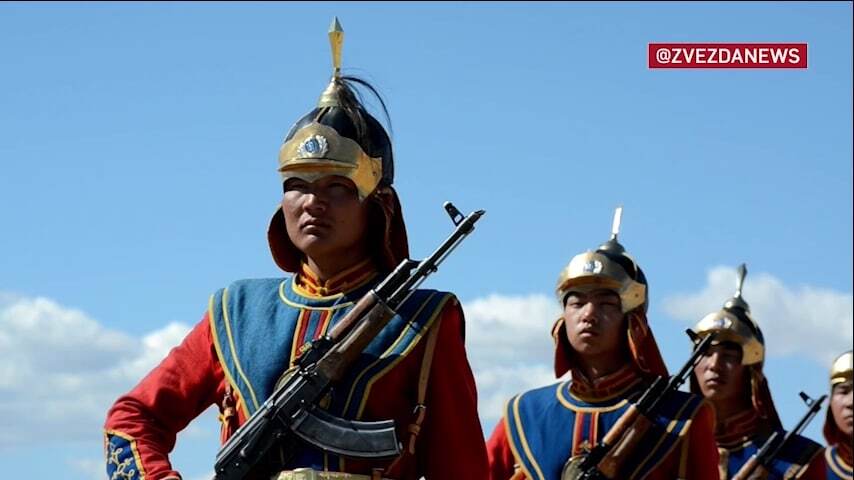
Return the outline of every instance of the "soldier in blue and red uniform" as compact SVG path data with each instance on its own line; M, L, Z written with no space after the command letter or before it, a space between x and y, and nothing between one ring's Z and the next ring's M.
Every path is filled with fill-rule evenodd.
M156 480L181 478L168 459L178 432L212 404L219 406L222 443L272 394L277 382L312 341L324 335L353 307L354 303L408 255L407 237L399 199L392 185L394 174L391 142L383 126L365 110L355 94L359 85L377 93L366 82L340 74L341 31L336 19L330 37L333 41L334 76L315 108L292 126L278 155L284 196L269 225L268 239L274 261L291 276L283 278L240 280L213 294L203 318L174 350L131 391L117 400L108 413L105 432L108 478ZM463 313L457 299L451 293L418 289L349 369L343 381L336 385L322 406L332 414L349 419L370 420L394 419L403 447L402 455L392 460L370 461L343 458L303 443L287 463L275 465L276 452L267 479L292 480L429 479L486 479L486 454L478 416L475 385L464 347Z
M740 265L735 295L725 303L722 309L707 315L697 323L694 330L702 337L714 331L717 336L710 348L695 367L691 382L691 390L704 395L715 406L717 422L714 432L720 455L719 478L725 480L734 477L774 431L785 433L773 403L768 383L762 372L765 353L764 337L758 325L751 316L749 306L742 296L742 289L746 271L745 265ZM825 474L820 444L797 434L790 439L770 466L767 479L823 479Z
M849 351L837 357L832 366L830 378L831 390L830 402L827 413L823 430L828 446L825 450L825 460L827 464L827 480L851 480L854 476L854 459L852 453L854 449L854 397L852 379L852 372L854 368L854 355Z
M556 293L564 310L551 331L556 344L554 364L556 378L571 371L571 379L516 395L507 402L502 419L495 428L487 444L491 480L569 480L571 466L592 446L601 440L656 376L666 376L667 371L646 318L647 284L643 272L616 240L617 225L611 239L597 249L575 256L559 276ZM712 432L714 417L712 409L700 396L678 391L662 400L662 407L653 422L665 433L653 438L646 438L621 471L619 479L673 480L677 479L716 480L717 453Z

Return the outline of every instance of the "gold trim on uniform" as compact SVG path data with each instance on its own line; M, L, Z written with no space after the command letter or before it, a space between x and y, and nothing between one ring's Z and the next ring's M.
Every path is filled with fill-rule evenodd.
M556 392L556 396L559 402L565 407L576 412L607 412L616 410L628 403L628 399L623 399L614 405L598 407L584 407L573 404L565 397L565 391L569 392L567 385L568 382L562 382L557 385ZM581 399L570 393L571 396L577 400L583 401L585 400Z
M373 386L377 381L401 362L411 351L415 349L422 339L434 326L436 318L441 315L448 301L451 297L446 295L446 298L441 300L435 307L434 311L430 318L424 323L423 329L412 338L406 348L391 362L375 375L368 380L357 414L357 418L361 418L367 405L367 400ZM412 327L412 323L408 323L393 344L380 357L380 359L387 358L393 351ZM437 293L433 293L427 299L422 306L411 318L417 318ZM378 362L374 361L365 371L374 367ZM348 403L352 399L348 398Z
M240 390L228 367L220 340L217 331L215 322L213 305L214 295L210 295L208 310L209 325L216 354L228 383L232 387L232 391L238 396L235 406L236 410L242 410L244 414L244 418L249 418L250 415L248 406L240 393Z
M378 274L372 259L368 258L323 281L317 275L307 263L302 263L300 272L294 276L293 288L296 293L305 297L318 300L329 300L339 298L344 294L365 285Z
M230 325L230 319L228 313L228 288L223 289L222 298L222 306L223 322L226 328L226 333L229 346L236 369L239 375L246 385L255 409L259 408L259 403L253 388L239 361L238 355L236 351L236 347Z
M851 474L852 466L849 465L839 457L838 452L836 457L833 457L832 452L834 451L830 448L825 448L825 459L827 464L832 470L836 474L842 478L850 480L854 479ZM835 462L838 462L844 468L848 468L848 471L841 471Z
M104 431L106 446L110 449L107 453L107 464L115 464L117 469L113 474L111 480L115 480L121 477L128 478L133 478L134 474L141 480L145 480L146 475L137 446L136 441L132 436L117 430L108 429ZM123 447L114 448L107 437L110 435L115 436L123 439L127 441L131 449L132 457L128 457L122 462L118 462L118 457L123 451ZM129 466L131 461L135 463L137 471L131 470L126 472L123 470Z
M516 430L518 433L524 451L527 458L531 463L536 471L539 480L544 480L545 477L540 467L532 453L528 444L526 436L521 422L521 418L519 412L519 403L524 393L517 396L513 401L512 407ZM516 456L526 474L529 478L533 478L530 472L525 468L520 456ZM514 447L513 449L513 453L518 455ZM511 440L510 445L513 447L513 443Z

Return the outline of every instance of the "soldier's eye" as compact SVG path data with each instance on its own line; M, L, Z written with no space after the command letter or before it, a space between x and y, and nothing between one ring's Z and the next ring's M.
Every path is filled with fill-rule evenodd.
M305 192L309 189L309 185L307 182L297 179L288 179L283 185L283 189L285 193L290 191Z

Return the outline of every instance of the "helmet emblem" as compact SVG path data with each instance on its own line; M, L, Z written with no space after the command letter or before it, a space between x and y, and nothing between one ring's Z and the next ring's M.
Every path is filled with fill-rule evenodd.
M713 327L716 329L729 329L732 325L732 321L729 319L724 317L720 317L720 318L715 319L713 323Z
M582 269L584 273L588 273L599 274L603 269L603 265L601 261L595 260L590 260L584 264L583 269Z
M312 135L304 140L298 149L299 158L321 158L328 152L328 143L326 138L321 135Z

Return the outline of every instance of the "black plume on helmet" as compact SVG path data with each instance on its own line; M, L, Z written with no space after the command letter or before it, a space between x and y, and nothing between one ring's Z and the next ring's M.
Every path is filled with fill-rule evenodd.
M318 123L333 128L342 136L357 142L366 154L374 158L382 158L382 177L379 186L390 186L394 179L393 151L390 137L381 123L367 111L363 104L357 85L367 90L379 101L387 123L391 125L387 108L381 96L369 82L354 76L340 76L333 79L322 98L328 97L334 99L333 105L324 105L323 99L320 105L299 119L290 129L284 141L290 140L296 132L311 123Z

